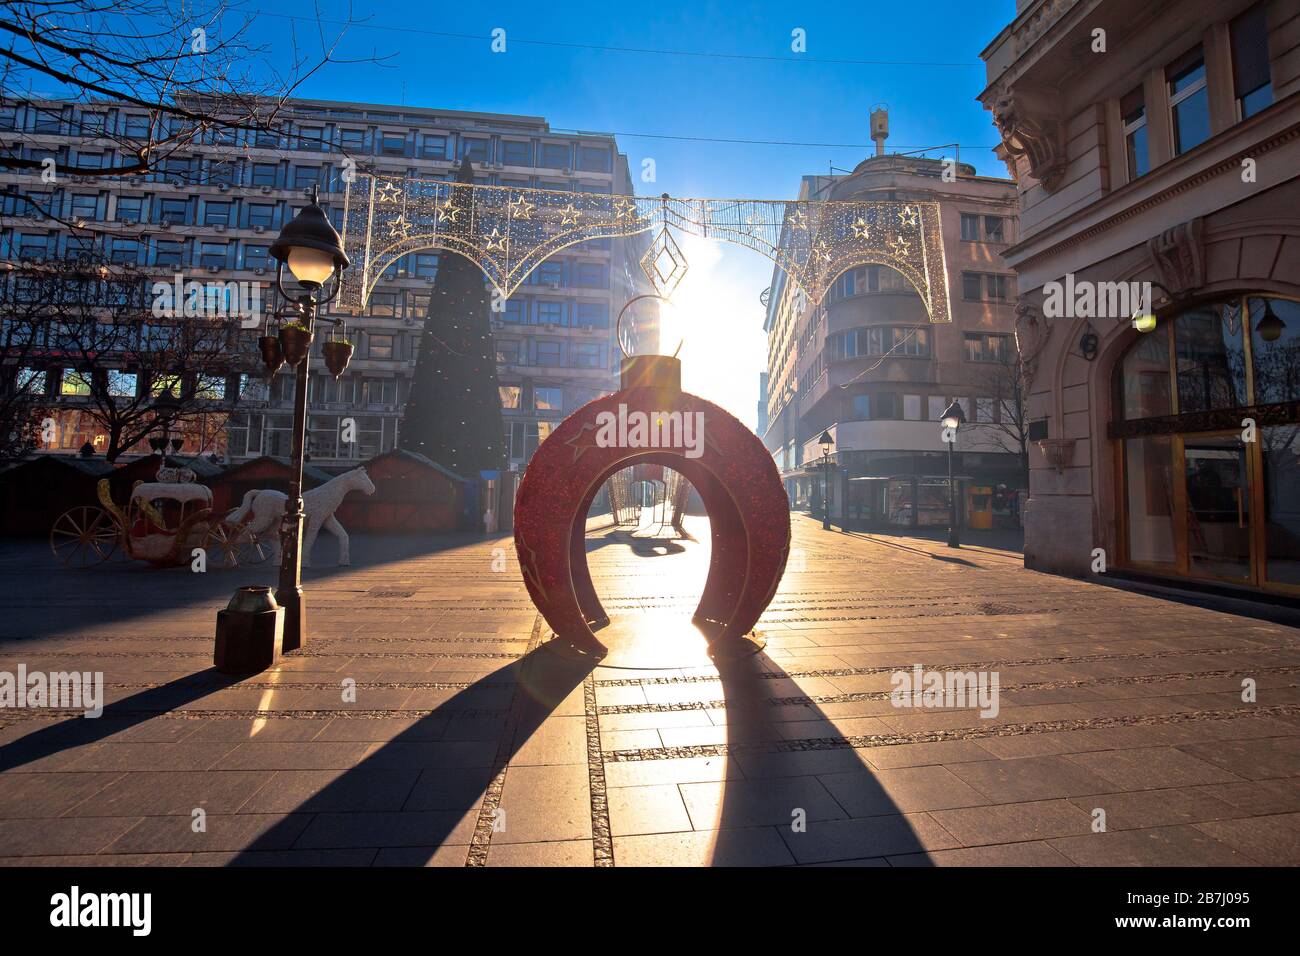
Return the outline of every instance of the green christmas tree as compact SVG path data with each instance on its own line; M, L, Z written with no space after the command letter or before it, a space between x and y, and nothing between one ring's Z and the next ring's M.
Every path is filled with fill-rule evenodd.
M506 460L503 423L488 298L483 274L477 265L457 253L441 252L401 429L400 448L425 456L461 476L475 479L480 471L503 469ZM450 211L443 217L446 229L467 229L473 213L472 189L454 189ZM473 183L473 168L466 159L457 171L456 183Z

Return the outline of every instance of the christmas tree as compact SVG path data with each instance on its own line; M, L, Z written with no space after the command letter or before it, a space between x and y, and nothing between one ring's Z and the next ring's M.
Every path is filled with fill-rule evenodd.
M401 428L400 448L425 456L461 476L475 479L480 471L503 469L506 456L494 341L484 277L477 265L459 254L443 251L439 256L438 267ZM445 230L468 229L473 215L473 189L456 189L442 218ZM462 160L455 182L473 184L473 170L469 160Z

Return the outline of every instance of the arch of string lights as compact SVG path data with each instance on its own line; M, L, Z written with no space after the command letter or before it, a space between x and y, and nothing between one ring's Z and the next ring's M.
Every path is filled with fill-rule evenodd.
M835 279L849 268L878 264L896 269L915 286L933 323L952 321L937 202L787 201L643 197L471 184L412 178L387 178L357 173L346 187L342 234L345 249L352 262L333 310L360 314L380 277L404 254L427 250L447 250L469 257L502 295L508 298L543 261L558 251L591 239L629 236L658 230L641 264L658 292L669 296L688 266L670 231L671 227L699 237L721 239L753 249L772 259L813 303L819 303Z

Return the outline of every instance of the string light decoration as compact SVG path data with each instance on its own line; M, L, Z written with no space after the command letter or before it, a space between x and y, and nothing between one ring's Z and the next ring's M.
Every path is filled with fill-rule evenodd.
M811 301L819 304L833 281L848 268L878 264L895 269L913 284L934 323L952 321L937 202L756 200L644 197L473 184L357 173L347 185L341 234L352 265L333 309L359 315L379 278L405 254L432 249L457 252L474 262L503 297L509 297L544 260L561 250L592 239L622 237L658 230L651 252L669 247L677 264L676 275L667 260L651 258L646 270L653 284L676 285L685 269L685 258L668 233L671 227L699 237L725 240L750 248L770 258Z

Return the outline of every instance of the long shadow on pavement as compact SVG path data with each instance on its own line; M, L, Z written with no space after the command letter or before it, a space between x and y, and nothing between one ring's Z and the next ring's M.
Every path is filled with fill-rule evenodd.
M261 850L379 848L382 856L374 862L410 866L425 865L448 842L468 848L486 792L513 758L549 716L585 679L595 662L568 660L539 648L475 681L296 806L285 818L258 837L227 865L261 865ZM515 686L503 728L491 739L447 739L446 729L467 717L483 722L475 713L491 707L502 685ZM414 786L392 811L357 810L375 781L404 770ZM312 814L304 829L302 815Z
M726 705L728 747L746 777L724 781L713 854L714 865L766 865L794 860L797 864L847 862L902 854L923 853L926 847L902 811L878 781L877 773L834 725L834 721L813 700L782 702L787 698L810 696L769 655L760 654L718 666ZM795 731L792 716L799 722L817 722Z

